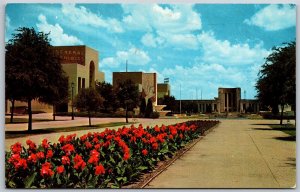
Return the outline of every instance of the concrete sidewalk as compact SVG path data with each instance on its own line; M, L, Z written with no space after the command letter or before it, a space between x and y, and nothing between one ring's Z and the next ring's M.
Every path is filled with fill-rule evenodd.
M277 124L279 121L267 120L222 120L219 126L201 140L198 143L151 182L146 188L288 188L295 187L296 181L296 141L280 140L288 135L280 131L271 130L267 124Z

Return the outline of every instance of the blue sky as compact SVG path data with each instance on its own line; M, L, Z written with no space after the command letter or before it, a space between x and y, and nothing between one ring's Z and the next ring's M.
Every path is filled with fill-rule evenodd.
M51 45L87 45L99 51L99 70L105 72L105 80L111 83L112 71L125 71L126 59L128 63L128 71L156 72L158 76L158 82L163 82L163 78L170 78L171 94L179 99L181 84L181 99L195 99L197 94L199 99L201 94L203 99L212 99L217 96L217 87L240 87L243 94L246 90L246 98L250 99L255 97L256 92L254 87L259 69L274 46L278 46L285 42L293 41L296 37L296 6L274 4L270 5L263 4L120 4L8 4L6 8L5 23L5 41L9 40L13 31L19 27L34 27L37 31L50 32Z

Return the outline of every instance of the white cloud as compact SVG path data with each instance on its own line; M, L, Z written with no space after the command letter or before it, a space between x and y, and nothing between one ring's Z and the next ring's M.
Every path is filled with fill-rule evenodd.
M123 21L126 25L129 28L137 30L152 30L170 33L184 33L196 30L200 30L202 26L201 20L199 14L193 10L193 6L188 4L175 4L168 7L163 8L162 6L155 4L147 6L140 4L127 4L123 5L123 9L126 15L123 19Z
M285 4L283 5L273 4L264 8L259 11L249 19L244 20L244 24L245 23L249 25L254 25L262 28L268 31L274 31L283 29L291 27L296 25L296 7Z
M145 46L152 47L156 47L163 44L165 41L165 39L161 37L154 37L154 35L150 33L146 33L142 38L141 41Z
M108 58L104 58L100 64L100 65L105 66L112 68L114 68L118 67L120 63L113 57L106 57Z
M130 65L141 66L147 64L151 61L151 60L147 52L145 52L136 48L131 48L127 51L118 51L114 57L110 57L104 58L102 62L101 61L101 65L108 67L112 67L114 68L118 67L122 64L126 65L125 64L127 60L129 66Z
M188 4L176 4L164 7L160 5L155 4L147 6L141 5L135 4L137 5L123 5L124 12L126 14L123 19L124 26L131 30L135 30L146 31L147 33L142 37L141 41L144 45L149 47L166 46L171 46L177 49L185 48L190 49L197 49L198 45L195 34L193 36L193 32L200 30L202 28L202 24L201 19L199 14L193 10L193 6Z
M204 32L197 36L200 44L201 44L203 52L203 61L209 63L220 63L224 65L247 65L255 63L262 63L264 59L269 53L266 49L263 48L263 44L259 43L252 47L250 47L248 43L238 44L232 44L227 40L221 41L223 40L217 40L212 32Z
M63 28L58 24L53 25L48 23L46 18L44 15L40 14L38 17L39 23L36 24L38 28L39 31L42 31L46 33L50 33L49 37L51 38L51 41L53 45L74 45L83 44L83 42L79 39L76 37L71 35L65 34Z
M101 27L105 28L110 32L114 32L119 33L124 32L120 22L117 20L113 18L104 19L101 15L94 14L94 13L87 9L83 6L76 7L75 4L63 4L62 7L62 11L64 15L68 17L71 21L72 23L76 23L78 25L89 25L93 27Z

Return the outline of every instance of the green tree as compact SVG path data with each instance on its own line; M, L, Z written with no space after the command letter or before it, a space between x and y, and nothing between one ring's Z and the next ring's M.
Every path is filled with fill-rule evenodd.
M53 105L53 120L55 120L56 114L56 108L58 105L68 103L69 99L69 92L68 77L64 75L60 76L56 76L54 75L55 82L56 82L55 86L49 86L49 88L47 91L48 93L40 98L39 97L39 101L45 103Z
M296 100L296 49L296 45L295 41L290 43L284 43L283 46L278 47L274 47L271 54L267 57L265 62L262 66L256 85L257 93L258 91L257 97L262 105L271 107L273 114L278 114L278 106L281 106L280 124L282 124L283 116L284 105L287 104L291 105L296 115L296 106L295 108Z
M153 112L153 105L152 100L153 99L149 98L147 104L145 112L145 117L148 118L150 117Z
M125 113L126 123L128 123L128 111L130 111L134 109L134 108L138 106L140 95L138 90L138 86L137 86L130 80L126 80L118 85L116 89L116 95L121 107L122 107L125 109Z
M37 100L41 99L50 93L52 96L54 90L58 90L60 85L56 83L56 79L61 76L64 76L62 68L58 57L54 52L49 42L48 34L41 32L37 32L32 28L21 27L16 30L16 33L13 34L13 38L9 40L5 47L6 48L5 59L6 86L6 90L17 90L17 94L13 94L13 98L26 102L28 105L28 131L32 131L32 109L31 104L32 100ZM47 103L52 103L47 98ZM52 97L53 100L58 98Z
M114 111L118 108L118 103L116 97L116 95L113 89L113 87L110 83L106 82L96 82L96 90L104 99L103 105L104 109L105 112Z
M99 111L103 104L104 99L101 96L94 88L90 87L91 88L82 89L75 98L74 102L74 106L81 111L86 111L88 112L89 122L89 126L91 126L91 112L95 112Z
M163 99L163 105L165 105L167 106L163 109L168 110L172 110L170 111L174 112L176 108L176 100L174 96L171 96L165 95Z
M140 114L143 116L145 114L146 108L146 99L145 98L141 98L140 110Z

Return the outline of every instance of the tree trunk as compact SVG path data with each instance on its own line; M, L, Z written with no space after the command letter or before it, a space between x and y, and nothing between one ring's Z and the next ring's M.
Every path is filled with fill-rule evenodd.
M53 108L53 121L57 120L55 119L56 117L56 108L54 103Z
M88 111L89 121L89 125L91 128L91 115L90 111Z
M31 132L32 130L32 110L31 101L33 100L29 99L28 100L28 113L29 117L28 122L28 131Z
M280 121L280 125L282 125L283 121L283 114L284 106L285 105L281 104L281 110Z
M15 99L12 99L11 102L12 103L11 112L10 123L14 123L13 122L14 111Z
M125 114L126 118L126 123L128 123L128 108L126 104L126 116Z

